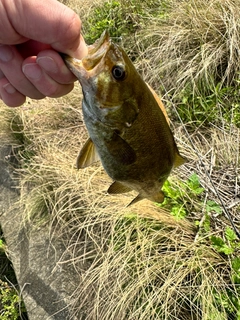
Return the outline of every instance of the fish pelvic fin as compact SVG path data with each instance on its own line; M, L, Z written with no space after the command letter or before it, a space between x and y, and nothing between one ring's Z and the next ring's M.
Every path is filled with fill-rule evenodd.
M175 154L174 168L175 168L182 165L187 162L187 159L184 158L178 153Z
M90 137L85 143L79 154L77 158L77 162L76 163L77 169L84 168L85 168L100 160L95 146Z
M117 181L114 181L110 186L107 191L110 194L116 194L125 193L131 191L132 191L132 189L128 187Z

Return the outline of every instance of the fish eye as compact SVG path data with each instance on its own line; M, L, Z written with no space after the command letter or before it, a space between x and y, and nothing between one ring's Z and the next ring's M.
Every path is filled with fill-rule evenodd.
M126 75L125 68L124 70L123 66L116 65L116 67L115 65L112 69L112 73L113 77L117 80L124 80Z

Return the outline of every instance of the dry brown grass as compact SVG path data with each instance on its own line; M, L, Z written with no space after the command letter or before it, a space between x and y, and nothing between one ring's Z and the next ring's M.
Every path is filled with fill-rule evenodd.
M210 1L204 0L193 0L189 1L171 1L171 9L165 20L154 18L143 28L139 31L139 48L148 47L148 50L139 50L144 54L140 58L139 66L146 70L145 75L150 83L154 83L158 85L164 86L166 91L178 93L189 83L195 88L209 90L214 88L217 83L232 85L239 77L239 52L240 54L239 37L240 31L239 22L240 14L239 12L240 0L214 0Z
M84 0L80 1L72 0L60 0L60 2L62 2L66 5L73 9L80 17L83 22L89 15L92 9L97 6L105 2L103 1L105 0Z
M25 148L20 150L19 157L22 164L21 177L22 194L21 203L24 213L24 221L38 226L43 223L49 226L52 237L60 237L66 244L67 249L59 264L72 264L79 273L79 286L72 298L73 313L80 319L195 319L226 319L225 309L216 307L216 292L225 293L230 283L230 269L227 261L211 248L203 238L195 240L196 228L191 220L176 221L169 213L145 200L130 208L125 208L132 198L132 193L115 197L105 194L110 181L99 164L80 171L75 170L76 156L87 135L83 126L79 104L80 92L77 87L71 96L58 100L47 99L37 104L33 101L18 109L1 108L1 122L6 133L7 123L12 123L11 119L17 119L23 129ZM199 169L199 160L180 127L176 132L178 143L184 154L188 156L190 163L177 172L183 180L194 170L199 174L204 183L204 174ZM223 136L228 134L216 128L209 133L211 140L215 137L216 145L221 145L219 164L226 161L230 163L235 161L236 142L234 138L231 147L222 142ZM192 138L199 153L208 164L213 145L201 142L206 137L196 134ZM15 123L15 139L19 137L16 133Z

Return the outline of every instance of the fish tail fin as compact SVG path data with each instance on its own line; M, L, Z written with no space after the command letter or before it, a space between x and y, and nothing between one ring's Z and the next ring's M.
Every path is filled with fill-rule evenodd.
M160 191L153 195L150 200L154 202L161 203L164 201L165 196L162 190L160 190Z
M178 153L175 154L174 168L175 168L182 165L188 161L184 158Z

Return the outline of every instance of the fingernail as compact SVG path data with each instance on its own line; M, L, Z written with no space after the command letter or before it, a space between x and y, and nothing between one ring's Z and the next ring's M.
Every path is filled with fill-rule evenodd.
M13 53L11 47L7 45L0 45L0 60L3 62L9 62L13 57Z
M44 69L52 73L57 73L58 71L58 67L56 63L52 58L47 56L45 56L37 58L36 62Z
M36 80L40 79L42 75L42 71L40 66L39 66L35 63L24 64L22 71L23 69L23 72L26 76L28 78L31 80Z
M8 83L3 86L3 87L5 91L9 94L13 94L17 91L16 90L10 83Z
M82 59L86 56L88 55L88 48L84 40L82 39L80 43L80 45L78 49L78 53L80 58Z
M83 59L86 55L87 57L88 51L88 47L85 42L85 41L81 34L80 37L80 42L79 46L76 51L72 52L65 52L74 58L79 59Z

